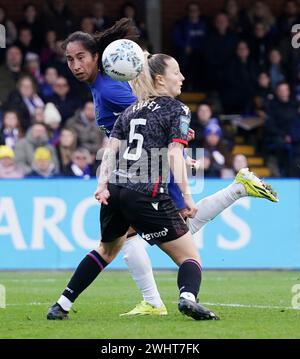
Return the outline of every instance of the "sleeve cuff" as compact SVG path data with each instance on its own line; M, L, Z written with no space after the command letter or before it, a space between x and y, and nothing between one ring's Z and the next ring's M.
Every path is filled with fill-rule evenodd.
M181 143L182 144L186 146L188 145L188 142L185 140L177 138L173 138L172 141L173 142Z

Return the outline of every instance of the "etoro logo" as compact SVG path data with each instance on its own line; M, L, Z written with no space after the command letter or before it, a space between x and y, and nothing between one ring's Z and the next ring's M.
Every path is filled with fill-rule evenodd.
M148 234L142 233L142 238L146 240L147 241L154 239L155 239L167 236L168 230L169 229L165 228L163 230L159 232L149 233Z

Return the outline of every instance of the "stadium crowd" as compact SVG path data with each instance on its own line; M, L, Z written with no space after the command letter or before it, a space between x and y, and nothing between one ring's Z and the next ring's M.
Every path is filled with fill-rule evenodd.
M299 3L295 0L284 1L281 14L275 17L270 8L264 1L255 1L247 8L242 8L238 0L227 0L221 10L212 17L205 16L197 2L188 3L186 16L174 23L170 38L174 55L179 62L185 77L184 91L203 92L206 96L205 101L199 103L192 119L192 127L195 131L195 138L189 145L193 148L205 147L203 165L206 177L233 177L240 168L248 165L245 155L232 153L236 135L242 135L248 144L254 145L257 154L263 156L273 177L300 177L300 50L292 47L292 26L300 23ZM5 25L7 49L0 49L0 178L45 177L68 176L82 178L88 178L96 174L96 154L98 149L106 146L106 137L95 124L93 103L87 86L78 82L69 71L61 45L66 36L76 30L92 33L111 27L115 20L106 13L105 2L95 1L81 18L76 18L65 0L45 1L41 9L30 3L24 6L21 19L16 23L7 17L5 8L0 5L0 23ZM140 31L140 46L152 51L145 24L138 19L136 6L125 2L119 17L131 17ZM260 125L246 129L242 126L233 129L231 118L238 114L242 119L255 118Z

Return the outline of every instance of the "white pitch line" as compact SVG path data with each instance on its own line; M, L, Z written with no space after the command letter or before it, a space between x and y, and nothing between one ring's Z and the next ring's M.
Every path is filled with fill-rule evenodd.
M9 282L16 283L20 283L27 282L25 283L29 282L36 283L42 282L40 283L47 282L52 282L50 283L57 281L57 280L51 278L47 279L27 279L23 278L25 279L7 279L4 281L3 282L7 283Z
M8 306L33 306L48 305L52 303L49 302L45 303L39 302L32 302L28 303L9 303L5 305Z
M201 302L201 304L209 306L231 307L237 308L264 309L271 309L292 310L300 310L300 307L282 306L276 306L260 305L252 304L254 305L249 304L231 303L217 303L205 302ZM44 302L46 303L40 302L31 302L27 303L9 303L5 306L34 306L49 305L52 303L48 302ZM172 304L177 304L177 302L172 302Z
M201 301L201 304L209 306L213 306L230 307L252 308L257 309L274 309L293 310L300 310L300 307L282 306L274 306L250 304L229 303L216 303L206 302L202 303Z

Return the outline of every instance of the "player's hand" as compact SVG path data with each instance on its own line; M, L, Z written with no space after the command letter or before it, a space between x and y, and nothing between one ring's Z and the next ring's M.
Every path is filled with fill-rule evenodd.
M184 201L186 205L186 209L185 214L188 218L194 218L198 210L195 203L194 202L191 196L192 195L184 195Z
M94 194L96 200L101 204L108 205L108 201L107 201L110 196L110 194L108 190L106 185L100 184Z
M201 166L201 160L197 159L199 160L192 159L191 164L191 168L195 168L193 169L198 170Z
M190 211L186 208L184 208L180 210L180 214L183 218L185 221L187 219L189 212Z
M189 128L187 140L189 142L195 139L195 131L193 129Z

